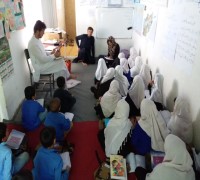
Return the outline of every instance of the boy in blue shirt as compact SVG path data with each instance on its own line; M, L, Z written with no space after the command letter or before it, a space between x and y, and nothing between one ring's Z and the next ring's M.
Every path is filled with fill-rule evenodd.
M15 157L13 157L12 152L10 148L6 146L6 143L5 143L8 137L7 125L1 122L0 125L0 179L3 180L11 180L13 174L17 173L28 161L29 160L29 156L27 152L24 152L19 155Z
M63 161L57 150L54 149L54 147L56 140L56 132L54 128L52 127L46 127L41 131L40 136L40 140L42 145L39 149L34 160L34 166L33 173L34 179L39 180L68 180L68 173L69 169L67 168L66 170L62 171L63 165Z
M60 103L60 99L58 98L54 98L50 101L49 110L50 108L50 112L48 112L44 123L45 126L51 126L55 128L56 132L56 142L60 144L61 145L63 145L65 137L66 134L68 133L72 126L72 122L68 119L66 119L64 114L59 112L59 111L61 107Z
M24 91L26 100L23 102L22 107L22 124L24 128L28 131L32 131L39 127L41 123L45 118L46 115L45 108L40 105L35 99L35 88L32 86L27 86Z

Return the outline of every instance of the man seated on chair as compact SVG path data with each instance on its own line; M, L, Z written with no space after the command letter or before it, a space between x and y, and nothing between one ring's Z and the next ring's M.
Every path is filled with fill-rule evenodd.
M55 79L60 76L63 76L66 80L70 78L75 78L75 76L70 75L70 74L67 68L66 67L65 62L63 58L59 58L60 56L60 52L59 48L55 48L51 53L46 53L43 45L40 39L44 34L45 28L46 30L46 25L42 22L39 19L34 26L34 34L30 40L28 44L28 49L32 64L35 71L33 74L33 76L34 82L38 82L40 78L40 74L49 74L54 73Z

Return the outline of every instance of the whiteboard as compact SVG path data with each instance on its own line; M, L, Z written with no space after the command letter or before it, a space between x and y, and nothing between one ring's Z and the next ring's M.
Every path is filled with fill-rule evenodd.
M97 8L96 13L96 37L99 38L109 38L107 37L112 36L115 38L132 38L132 30L127 30L128 27L132 27L133 23L133 8Z

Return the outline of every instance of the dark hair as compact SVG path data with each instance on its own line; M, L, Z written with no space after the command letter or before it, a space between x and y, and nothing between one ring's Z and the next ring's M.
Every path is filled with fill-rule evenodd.
M54 142L54 140L56 137L56 132L54 127L46 126L48 127L46 127L41 131L40 136L40 140L43 147L47 148L52 146Z
M35 97L35 88L32 86L27 86L24 91L25 97L27 100L31 100L34 95Z
M60 88L64 88L65 87L65 83L66 79L62 76L61 76L57 78L57 86Z
M37 21L36 22L34 26L34 33L38 32L36 31L41 31L46 29L46 27L45 23L39 20Z
M93 28L92 27L88 27L87 30L92 30L93 33Z
M58 98L54 98L50 101L49 108L51 112L59 112L59 109L61 105L60 99Z
M27 170L23 170L21 171L20 171L13 176L12 179L13 180L33 180L33 177L31 171Z
M1 144L2 140L6 135L6 131L7 127L5 123L1 122L0 123L0 142Z

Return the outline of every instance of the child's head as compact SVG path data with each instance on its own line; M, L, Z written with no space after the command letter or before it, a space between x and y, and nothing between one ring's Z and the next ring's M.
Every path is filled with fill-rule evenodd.
M61 76L57 78L57 86L60 88L65 88L65 83L66 81L64 77L62 76Z
M118 161L117 160L113 160L112 162L112 166L115 168L118 164Z
M56 136L56 132L54 127L46 126L48 127L46 127L41 131L40 136L40 140L43 147L48 148L53 146L55 142Z
M3 138L7 137L6 136L6 131L7 127L5 123L1 122L0 123L0 144L2 142Z
M32 86L27 86L24 91L25 95L25 97L27 100L31 100L35 98L35 88Z
M58 98L53 98L50 102L49 108L51 112L59 112L60 108L61 104L60 106L60 99Z

